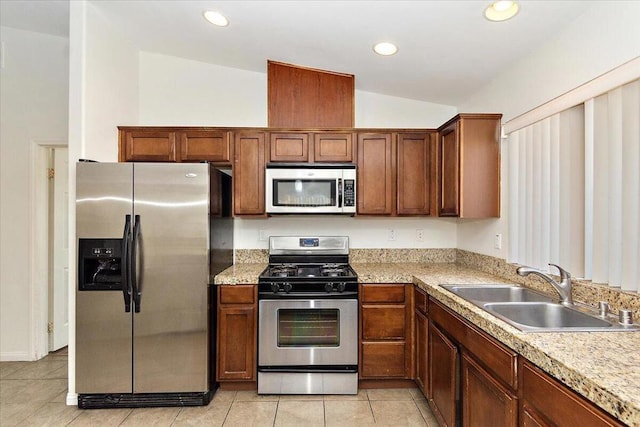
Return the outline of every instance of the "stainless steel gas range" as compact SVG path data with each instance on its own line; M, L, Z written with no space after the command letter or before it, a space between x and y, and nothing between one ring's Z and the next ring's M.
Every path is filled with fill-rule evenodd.
M348 237L303 237L282 236L269 238L269 265L259 277L258 354L258 394L358 394L358 289L357 276L348 263L349 254Z

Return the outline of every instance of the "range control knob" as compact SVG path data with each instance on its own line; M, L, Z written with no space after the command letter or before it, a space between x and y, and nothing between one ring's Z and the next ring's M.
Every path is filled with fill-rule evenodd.
M329 293L333 291L334 290L332 282L327 282L324 287L326 292Z
M340 293L344 292L346 287L346 283L342 282L341 282L337 284L337 289L339 293Z
M284 291L287 293L289 293L292 289L292 284L290 283L284 283L283 286Z
M279 289L279 287L277 283L276 282L272 282L270 286L273 293L278 293Z

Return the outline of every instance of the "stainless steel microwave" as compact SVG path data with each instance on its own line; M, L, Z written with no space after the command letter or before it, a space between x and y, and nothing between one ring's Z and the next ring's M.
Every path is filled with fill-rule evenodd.
M346 214L353 215L356 211L356 164L323 164L315 163L311 164L291 163L269 163L266 165L265 180L266 213L271 214Z

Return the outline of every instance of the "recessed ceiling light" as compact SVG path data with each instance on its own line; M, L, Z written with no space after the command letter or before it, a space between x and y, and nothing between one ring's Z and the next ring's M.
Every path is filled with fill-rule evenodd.
M218 12L214 11L205 11L204 14L204 18L211 23L217 26L226 27L229 23L228 19L225 16Z
M493 3L485 9L484 15L488 20L493 21L503 21L507 20L511 18L517 14L519 10L519 4L515 1L498 1Z
M373 49L377 54L385 56L389 56L395 54L398 50L398 49L393 43L387 42L380 42L373 46Z

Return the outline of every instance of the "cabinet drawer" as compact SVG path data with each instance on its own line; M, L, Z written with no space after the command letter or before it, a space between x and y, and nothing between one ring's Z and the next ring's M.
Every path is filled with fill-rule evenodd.
M586 399L571 390L527 361L522 362L522 377L521 392L525 407L533 407L537 413L541 414L555 425L596 426L618 426L622 425Z
M255 285L221 285L219 288L220 293L219 304L254 304L255 300Z
M368 284L366 285L362 285L360 291L360 301L363 303L404 303L405 299L405 285L390 285Z
M473 354L478 361L498 378L513 389L517 388L517 354L511 350L505 347L470 324L463 322L460 317L456 315L439 303L429 298L429 317L432 321L441 326L459 343Z
M405 305L362 305L362 340L392 339L405 339Z
M426 315L428 314L428 298L426 293L422 290L416 286L414 289L414 294L415 308L423 314Z
M404 342L376 342L372 343L362 343L362 352L361 377L372 377L385 378L396 377L401 378L405 377L405 356L406 347Z

